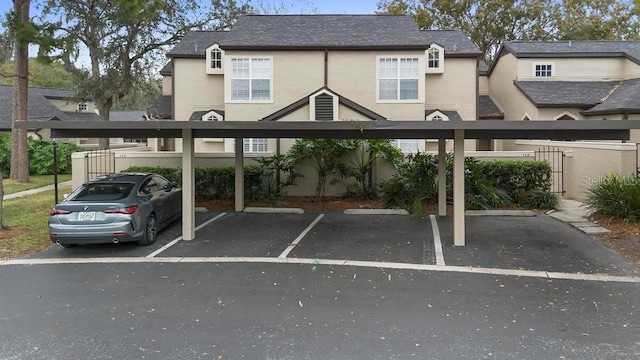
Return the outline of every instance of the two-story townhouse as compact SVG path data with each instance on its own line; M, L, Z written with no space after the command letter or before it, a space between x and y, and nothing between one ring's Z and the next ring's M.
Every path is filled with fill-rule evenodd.
M640 41L565 41L555 42L509 41L503 43L496 58L487 71L489 95L504 112L504 119L511 120L640 120ZM640 140L640 134L632 132L632 141Z
M171 119L183 121L282 121L293 120L324 121L384 121L388 120L443 121L477 120L478 116L478 60L481 54L475 45L459 30L421 31L409 16L401 15L250 15L241 17L230 31L197 31L189 33L168 54L171 66L163 69L164 93L151 110L158 113L158 118L166 118L171 111ZM249 152L274 152L279 148L286 148L291 140L263 139L244 139L244 151ZM232 152L234 139L208 138L196 140L196 152ZM437 143L424 140L397 140L397 144L406 151L436 149ZM475 141L469 141L467 148L475 149Z
M75 90L54 88L34 87L29 87L27 106L27 121L100 121L95 104L92 100L77 101ZM12 126L12 109L13 85L0 85L0 132L11 132ZM111 111L110 116L111 121L144 120L144 111ZM40 139L50 139L50 130L37 127L29 128L28 135ZM97 146L99 139L81 138L59 139L60 140L72 142L78 145ZM136 139L115 138L110 141L114 144L135 140Z

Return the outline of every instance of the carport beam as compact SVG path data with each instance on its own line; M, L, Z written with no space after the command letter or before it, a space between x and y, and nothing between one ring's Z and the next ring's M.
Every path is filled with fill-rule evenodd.
M243 162L244 158L243 149L243 138L235 138L235 212L242 212L244 209L244 173Z
M438 208L438 212L439 216L446 216L446 139L438 139Z
M464 162L465 158L464 153L464 130L460 129L456 129L454 133L454 143L453 196L453 221L454 229L453 227L454 246L465 246L465 223L464 214L465 200L464 177L465 169Z
M194 142L192 130L188 129L183 129L182 132L182 191L182 228L183 240L193 240L195 237L195 191L194 156Z

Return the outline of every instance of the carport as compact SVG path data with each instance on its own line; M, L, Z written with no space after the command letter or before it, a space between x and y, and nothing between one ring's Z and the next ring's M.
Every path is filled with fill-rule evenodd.
M16 128L49 128L53 138L69 138L86 137L90 138L121 137L123 133L135 138L182 138L183 211L182 230L183 240L193 240L195 236L195 193L194 138L235 138L235 189L235 211L244 210L243 175L243 138L312 138L369 139L381 138L404 139L438 139L438 150L439 216L446 216L445 150L445 140L454 139L453 214L453 238L455 246L465 246L464 183L464 139L526 139L549 140L629 140L630 130L640 128L640 122L603 120L573 121L513 121L491 120L430 122L424 121L379 121L335 121L329 122L297 121L275 122L243 121L204 122L198 121L123 121L115 122L51 121L47 122L25 121L15 121Z

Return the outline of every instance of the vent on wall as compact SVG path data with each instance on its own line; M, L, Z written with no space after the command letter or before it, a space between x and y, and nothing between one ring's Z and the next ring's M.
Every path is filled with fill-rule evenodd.
M315 97L315 121L330 121L334 120L333 117L333 97L328 94L320 94Z

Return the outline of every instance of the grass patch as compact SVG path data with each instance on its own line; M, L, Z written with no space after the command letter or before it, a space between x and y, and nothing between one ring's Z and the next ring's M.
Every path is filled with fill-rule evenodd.
M51 244L49 237L48 222L48 217L50 212L54 205L54 191L52 190L28 196L4 201L2 206L4 225L8 228L0 233L0 259L17 258L43 250ZM72 190L70 186L59 188L60 192L69 192Z
M22 191L28 190L48 185L54 185L54 175L30 175L30 183L20 183L13 180L7 179L3 179L3 191L5 195L7 195ZM58 176L58 183L65 181L71 180L72 176L71 174L62 174Z

